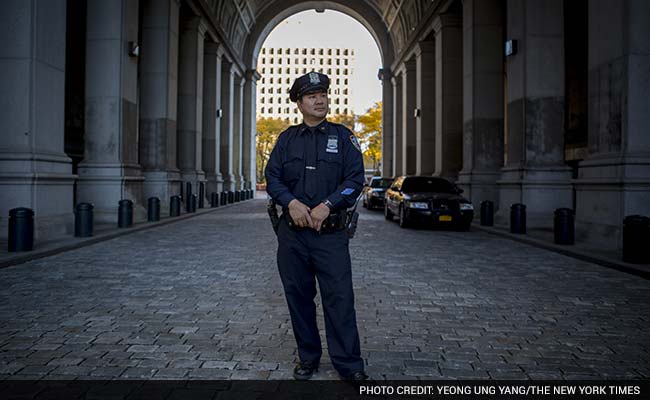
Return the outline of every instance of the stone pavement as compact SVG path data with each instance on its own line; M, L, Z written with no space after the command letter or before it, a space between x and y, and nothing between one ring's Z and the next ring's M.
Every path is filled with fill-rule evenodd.
M290 379L296 352L288 314L275 262L276 240L266 216L264 200L253 200L189 219L0 270L0 379L147 379ZM357 314L367 372L375 379L437 379L458 378L569 379L650 377L650 281L479 231L459 232L422 229L405 230L383 219L382 213L363 210L357 237L351 241ZM338 379L325 352L317 379Z

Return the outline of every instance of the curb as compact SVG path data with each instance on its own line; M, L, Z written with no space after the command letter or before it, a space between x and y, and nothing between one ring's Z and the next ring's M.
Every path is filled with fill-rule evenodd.
M628 263L607 257L594 255L582 250L575 249L565 245L559 245L524 235L507 232L497 228L488 227L472 224L472 228L485 232L544 249L567 256L578 259L609 268L624 272L641 277L645 279L650 279L650 265L644 264L634 264Z
M108 232L95 235L87 238L69 237L45 245L42 249L19 253L15 256L9 257L0 261L0 269L42 258L58 254L63 252L88 246L97 243L132 233L146 230L180 221L201 215L213 212L240 204L246 203L248 201L240 201L240 202L201 209L197 209L196 213L188 213L182 214L176 217L168 217L163 220L155 222L141 222L128 228L117 228ZM56 244L71 240L75 240L75 243L61 244ZM248 200L255 200L254 198Z

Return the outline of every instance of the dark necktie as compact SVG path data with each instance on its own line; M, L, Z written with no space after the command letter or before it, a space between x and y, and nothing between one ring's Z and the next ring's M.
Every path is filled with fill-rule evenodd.
M314 128L309 128L306 133L305 142L305 194L309 199L313 199L317 191L317 140L318 130Z

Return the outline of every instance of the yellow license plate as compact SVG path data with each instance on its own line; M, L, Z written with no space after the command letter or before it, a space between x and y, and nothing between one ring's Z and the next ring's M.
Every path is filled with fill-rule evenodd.
M443 221L447 222L452 221L452 217L447 215L441 215L443 216L439 216L439 221Z

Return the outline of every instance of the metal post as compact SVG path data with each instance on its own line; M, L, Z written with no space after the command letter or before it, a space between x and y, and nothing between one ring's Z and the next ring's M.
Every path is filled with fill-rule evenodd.
M93 224L94 220L93 213L93 205L89 203L79 203L75 208L75 226L74 237L89 237L93 235Z
M8 227L9 231L8 250L10 252L31 251L33 248L34 226L34 213L32 209L21 207L9 210L9 216Z
M118 227L123 228L132 226L133 222L133 202L127 199L119 200L118 215Z
M148 221L151 222L159 221L160 219L160 200L156 197L150 197L148 200Z

